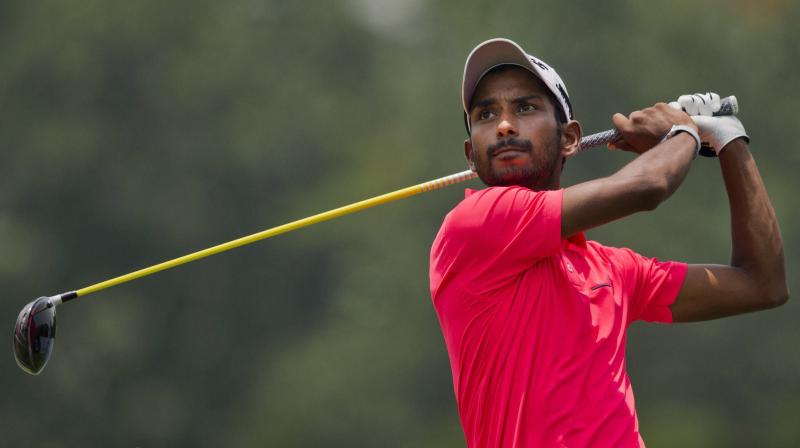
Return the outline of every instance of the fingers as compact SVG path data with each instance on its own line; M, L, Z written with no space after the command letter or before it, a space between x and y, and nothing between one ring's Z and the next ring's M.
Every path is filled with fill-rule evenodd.
M711 116L721 108L721 100L718 94L710 92L704 94L682 95L678 98L677 102L685 112L693 116Z
M634 148L629 143L625 141L623 135L630 132L634 126L630 119L621 113L615 113L612 117L612 122L619 132L620 132L621 136L617 141L612 142L607 145L609 149L616 149L630 151L634 151Z
M659 143L673 125L680 124L695 126L687 114L665 103L658 103L650 107L631 112L629 116L617 113L612 116L612 122L621 135L621 140L608 146L613 149L621 149L641 153L646 151Z
M674 124L684 124L691 123L689 116L685 113L666 103L658 103L644 109L631 112L627 119L621 114L616 114L612 119L613 123L622 134L629 132L638 132L647 131L657 133L665 134L670 127Z
M705 94L710 96L710 100L709 102L712 113L717 112L720 110L721 106L721 99L719 95L715 93L712 92Z
M618 140L610 143L606 146L612 150L621 150L628 151L637 152L633 146L628 143L622 138Z
M694 95L681 95L677 101L685 112L690 115L700 115L699 111L700 109L700 102L696 100Z
M630 119L624 115L620 113L615 113L612 117L612 122L615 127L622 133L628 131L632 128L632 124Z
M680 110L680 107L677 108L672 105L672 103L668 104L668 103L659 102L652 106L652 108L662 113L673 114L675 110L676 109Z

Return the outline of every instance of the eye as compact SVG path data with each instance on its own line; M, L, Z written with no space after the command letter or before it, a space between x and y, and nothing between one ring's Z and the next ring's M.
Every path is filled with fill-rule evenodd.
M535 110L536 108L534 105L526 103L519 105L518 110L520 112L530 112Z
M490 110L486 109L479 111L478 118L480 120L486 120L491 118L494 116L494 112Z

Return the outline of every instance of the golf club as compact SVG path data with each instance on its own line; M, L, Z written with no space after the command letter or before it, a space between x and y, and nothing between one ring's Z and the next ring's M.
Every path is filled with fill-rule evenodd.
M476 178L477 174L471 170L467 170L361 201L275 227L145 268L76 290L52 296L40 297L26 305L20 312L15 324L13 339L13 348L16 362L25 372L35 375L39 374L48 362L53 350L56 326L56 306L77 298L183 264L233 249L284 233L376 206ZM584 137L581 141L581 151L594 147L605 145L618 139L620 134L614 129ZM722 99L722 108L714 115L732 115L738 113L738 103L734 96Z

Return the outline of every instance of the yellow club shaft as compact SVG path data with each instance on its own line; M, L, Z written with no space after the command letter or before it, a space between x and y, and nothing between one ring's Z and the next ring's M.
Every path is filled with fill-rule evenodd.
M472 179L478 176L474 172L468 170L398 190L301 219L227 242L173 259L92 285L83 288L75 291L77 297L83 296L168 269L200 259L236 248L284 233L376 206L422 193L435 190L450 185Z
M439 189L443 187L476 178L478 174L467 170L368 199L285 224L167 261L73 291L53 296L59 303L95 292L177 266L281 234L314 224L383 204L418 194ZM605 145L620 138L617 130L614 129L582 137L580 150ZM722 100L732 102L732 106L720 114L735 114L738 110L735 97L730 97Z

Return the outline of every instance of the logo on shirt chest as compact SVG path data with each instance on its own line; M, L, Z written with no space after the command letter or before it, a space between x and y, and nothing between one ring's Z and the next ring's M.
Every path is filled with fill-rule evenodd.
M601 288L607 287L609 288L613 287L612 286L609 280L608 282L606 282L594 284L590 288L591 291L595 291Z
M572 285L583 297L589 301L594 301L602 297L613 296L614 292L614 286L610 275L603 270L595 271L590 264L583 259L574 260L566 256L563 259L563 266L566 275Z
M591 298L610 296L613 296L614 290L614 286L611 277L607 276L604 278L592 278L590 275L586 280L581 290Z
M583 295L588 299L589 311L591 316L592 326L595 332L595 341L598 342L609 337L618 321L617 311L618 299L614 293L614 288L610 277L607 277L605 281L597 279L587 279Z

